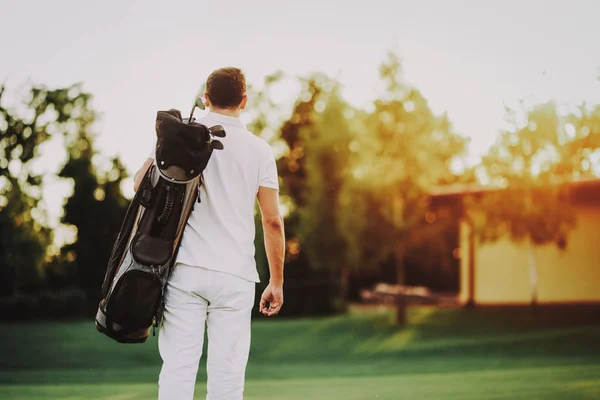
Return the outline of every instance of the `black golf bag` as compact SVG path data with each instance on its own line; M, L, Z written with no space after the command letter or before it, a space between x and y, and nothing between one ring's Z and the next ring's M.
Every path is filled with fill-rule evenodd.
M98 330L120 343L143 343L161 321L164 302L164 290L176 257L185 226L195 203L200 202L199 191L201 176L212 154L213 149L224 149L221 142L213 140L213 136L224 137L225 133L221 125L209 128L193 121L193 110L187 122L182 120L180 112L176 110L158 111L156 123L157 142L155 162L146 173L128 209L111 254L102 288L102 299L99 305L95 321Z

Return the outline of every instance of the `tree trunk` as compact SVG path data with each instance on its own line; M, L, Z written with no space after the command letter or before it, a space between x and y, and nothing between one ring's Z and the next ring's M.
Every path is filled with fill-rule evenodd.
M405 267L404 263L405 253L403 248L402 248L399 240L396 241L395 254L396 278L396 283L399 285L405 285Z
M403 203L402 198L398 192L393 196L392 209L394 224L396 230L395 234L394 249L395 258L396 276L397 284L403 286L405 283L405 266L404 262L406 250L398 231L399 227L402 226L403 212ZM403 292L396 297L396 320L398 325L402 326L406 324L406 299Z
M394 249L396 272L396 281L398 285L404 285L405 281L404 260L405 254L404 243L402 243L401 235L399 231L399 227L402 226L403 220L403 203L402 198L397 192L393 198L392 205L392 213L395 232L394 233Z
M402 294L396 298L396 321L397 325L402 326L406 325L407 321L407 314L406 297Z
M535 250L535 246L530 240L528 244L529 273L531 294L531 305L533 306L537 305L538 299L537 300L538 290L538 277L536 261Z
M344 263L341 268L340 281L340 293L339 291L340 301L344 304L345 304L347 297L349 284L350 272L350 268L348 263Z
M405 252L397 240L396 245L396 250L395 254L397 282L398 285L405 285L405 267L404 260ZM397 296L396 305L396 321L398 325L403 326L406 324L406 316L407 310L406 299L403 293Z

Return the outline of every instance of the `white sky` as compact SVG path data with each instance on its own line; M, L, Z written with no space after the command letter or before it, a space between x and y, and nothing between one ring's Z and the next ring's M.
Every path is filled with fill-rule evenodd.
M503 103L514 104L521 98L542 101L553 98L561 103L600 102L600 23L600 2L579 0L418 0L370 0L310 0L289 2L272 0L204 1L104 1L58 0L52 1L0 0L0 79L14 88L28 80L54 87L83 81L85 90L94 94L94 107L102 113L97 144L105 155L119 154L132 174L145 158L153 142L155 113L158 109L179 108L187 112L199 87L211 71L219 67L233 65L244 69L249 83L260 83L264 75L280 70L292 75L320 71L338 77L345 86L345 98L355 105L365 106L377 96L378 66L389 49L396 50L405 61L406 78L423 93L436 113L447 111L458 132L471 138L470 152L475 156L485 151L502 125ZM57 194L45 197L50 210L59 209L63 198ZM65 158L59 152L47 150L45 156L58 164Z

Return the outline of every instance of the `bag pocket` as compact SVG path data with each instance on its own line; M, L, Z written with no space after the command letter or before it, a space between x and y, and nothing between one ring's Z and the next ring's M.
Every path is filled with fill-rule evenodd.
M107 314L110 315L112 320L120 325L127 330L135 330L145 328L150 326L157 311L162 295L162 288L161 281L156 277L150 273L139 270L132 270L124 273L117 283L108 300L107 305Z
M165 264L170 258L173 250L173 246L172 242L161 238L157 238L143 234L138 234L133 242L131 251L134 259L140 264L148 266L159 266Z

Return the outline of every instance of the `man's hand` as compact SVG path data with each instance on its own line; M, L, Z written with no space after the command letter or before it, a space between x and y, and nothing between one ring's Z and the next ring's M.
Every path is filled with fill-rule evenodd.
M268 316L272 316L277 315L281 308L283 304L283 285L277 285L270 283L265 289L261 297L260 306L259 310L263 315ZM267 301L269 304L268 308L266 305Z
M276 189L260 186L257 195L260 208L264 237L265 248L270 272L270 280L261 298L259 311L266 316L274 316L279 312L283 303L283 293L285 245L285 239L283 221L279 209L279 193ZM265 307L268 301L269 307Z

